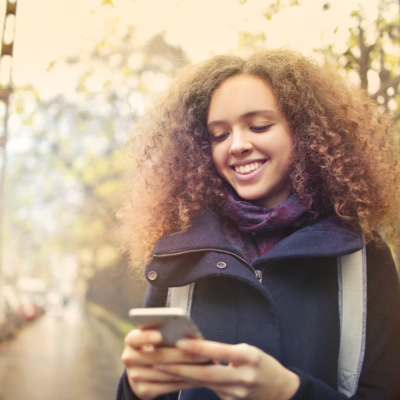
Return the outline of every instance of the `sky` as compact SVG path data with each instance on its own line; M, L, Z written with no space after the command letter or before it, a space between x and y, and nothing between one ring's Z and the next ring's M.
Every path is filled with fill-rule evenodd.
M69 67L57 68L50 72L46 71L50 62L75 54L81 49L90 48L100 35L107 20L119 18L121 25L132 25L136 27L137 42L141 43L156 33L165 31L167 41L182 46L194 63L216 54L228 52L237 49L239 31L245 31L254 33L265 32L268 47L288 46L309 54L314 53L311 49L335 42L337 49L344 50L349 27L355 25L356 21L350 17L350 12L357 7L359 0L332 0L330 11L322 11L322 6L328 0L300 0L301 6L286 8L268 21L261 15L271 0L249 0L242 6L239 0L114 0L115 8L108 5L101 6L102 0L17 0L17 18L13 65L13 79L16 84L31 83L44 94L50 95L60 92L73 90L76 78ZM377 0L362 1L368 15L372 18L376 11ZM3 23L6 0L0 0L0 23ZM335 27L339 28L334 35Z

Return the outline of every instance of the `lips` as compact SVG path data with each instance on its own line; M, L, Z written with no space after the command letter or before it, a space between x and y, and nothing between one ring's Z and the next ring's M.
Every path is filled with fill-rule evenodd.
M257 170L262 166L264 162L257 161L243 165L239 165L233 166L233 167L237 173L243 174L247 174L253 171Z
M247 181L251 180L257 176L264 167L268 160L256 160L258 161L245 162L237 163L231 166L231 168L237 180L242 181Z
M243 175L249 174L254 171L256 171L264 164L266 160L263 160L259 161L255 161L237 164L236 165L232 165L231 168L235 170L236 173Z

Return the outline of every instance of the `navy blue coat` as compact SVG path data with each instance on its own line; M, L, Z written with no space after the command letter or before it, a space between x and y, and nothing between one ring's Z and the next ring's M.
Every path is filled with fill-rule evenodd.
M247 343L256 346L301 376L301 385L293 400L347 399L337 389L337 375L340 328L338 303L337 256L352 253L362 248L363 242L359 235L345 227L338 218L308 221L299 229L281 241L270 251L248 264L241 255L225 238L216 215L207 211L194 220L191 228L185 233L162 237L156 244L153 251L154 258L146 268L146 278L151 271L157 272L157 278L150 282L145 301L145 307L159 307L165 305L168 287L182 286L196 280L191 316L206 339L232 344ZM354 399L368 399L391 400L400 399L400 290L396 269L389 249L386 245L379 248L372 244L367 246L367 327L365 356L358 389ZM218 398L213 392L206 389L192 389L183 392L179 400L213 400ZM119 384L117 400L138 399L131 391L125 373ZM263 283L256 278L254 270L263 270ZM177 399L177 393L159 397L160 400ZM227 266L224 270L216 267L219 262L225 262Z

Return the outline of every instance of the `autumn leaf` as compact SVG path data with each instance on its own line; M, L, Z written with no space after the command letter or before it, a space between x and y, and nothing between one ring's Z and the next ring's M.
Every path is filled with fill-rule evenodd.
M113 0L102 0L101 6L102 5L107 5L107 4L112 6L113 8L114 6Z

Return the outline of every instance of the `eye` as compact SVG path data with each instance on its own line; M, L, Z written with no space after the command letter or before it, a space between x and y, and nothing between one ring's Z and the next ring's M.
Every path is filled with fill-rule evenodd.
M250 127L251 130L255 132L262 132L266 131L271 127L274 125L272 124L264 126L254 126Z
M227 133L223 133L223 134L216 136L212 137L211 140L212 142L217 141L221 141L226 138L229 134Z

